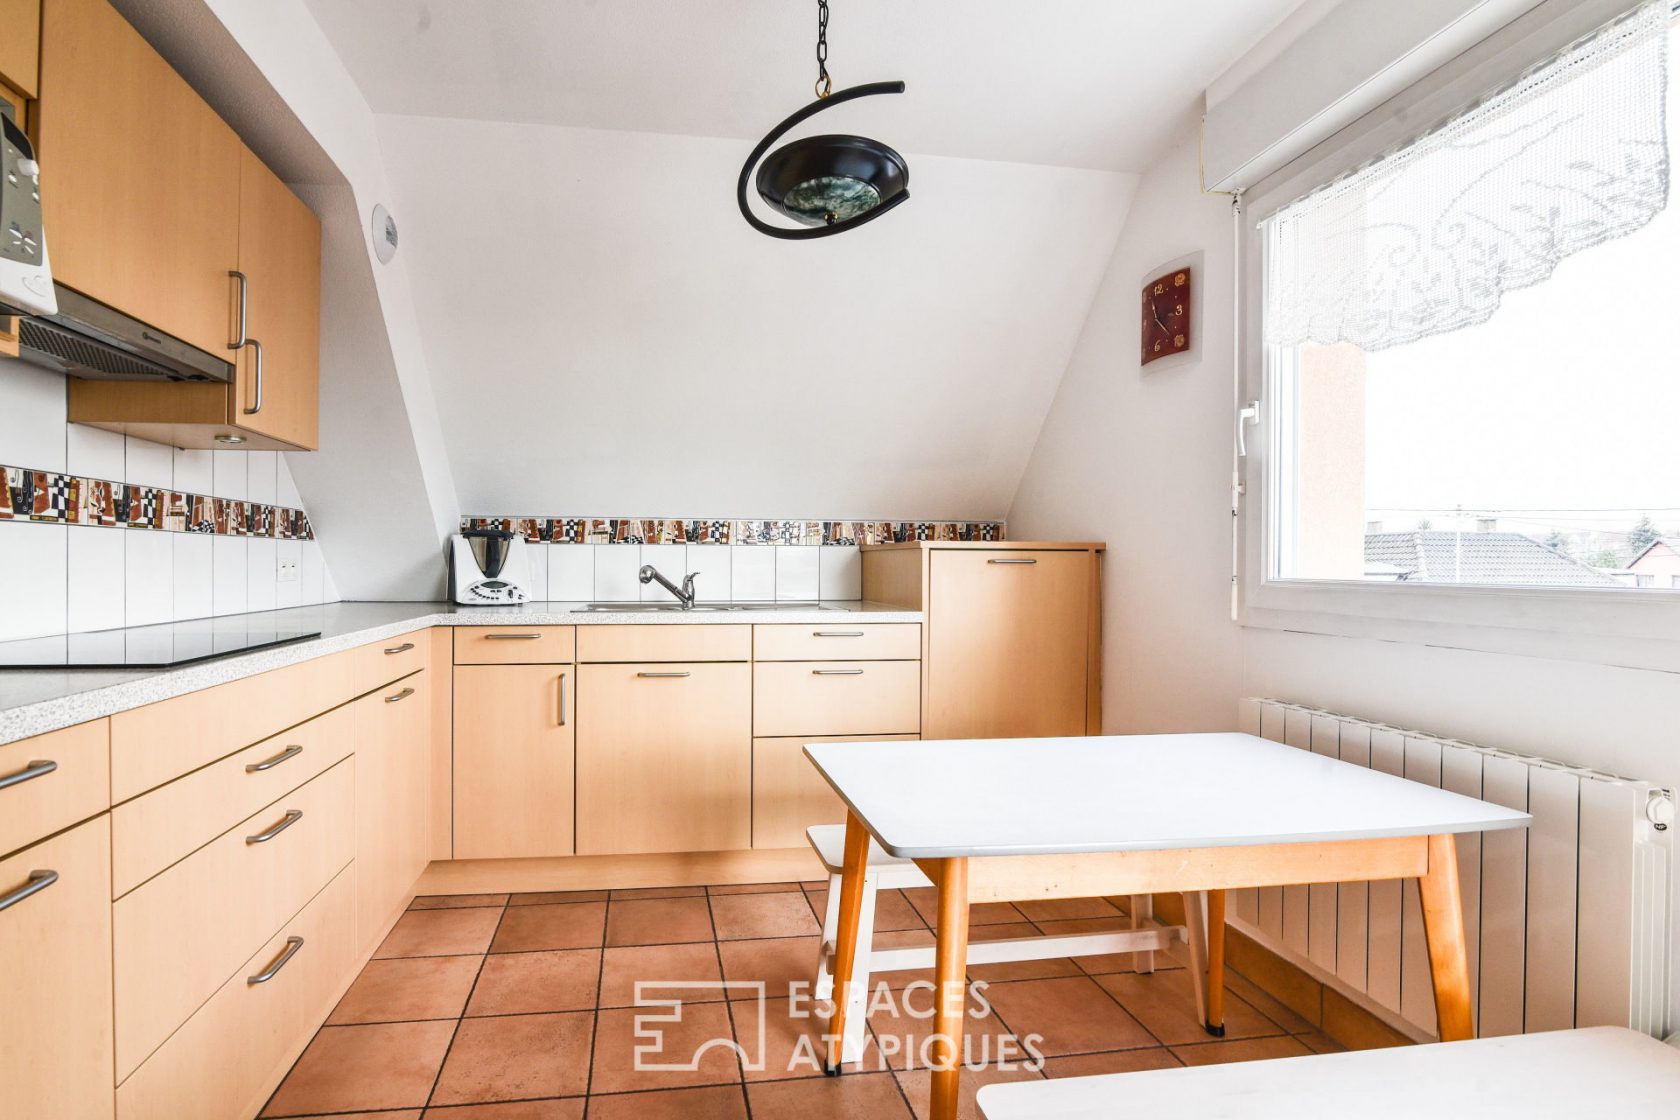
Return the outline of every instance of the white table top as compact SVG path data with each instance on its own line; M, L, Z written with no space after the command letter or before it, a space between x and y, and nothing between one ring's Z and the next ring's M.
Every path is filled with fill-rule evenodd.
M1526 827L1528 814L1240 733L807 744L805 754L886 851L898 857L927 858L1176 849L1423 835Z
M1419 1117L1474 1117L1478 1120L1533 1120L1544 1117L1614 1120L1673 1115L1680 1099L1680 1051L1623 1027L1598 1028L1178 1069L990 1085L979 1089L978 1104L986 1120L1107 1120L1120 1116L1183 1116L1206 1120L1300 1120L1304 1117L1357 1117L1361 1120L1415 1120Z

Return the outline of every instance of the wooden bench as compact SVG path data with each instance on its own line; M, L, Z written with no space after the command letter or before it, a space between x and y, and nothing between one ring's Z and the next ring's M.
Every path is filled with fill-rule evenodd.
M1534 1120L1538 1117L1621 1118L1672 1116L1680 1105L1680 1050L1619 1026L1197 1067L983 1086L976 1099L985 1120L1109 1120L1117 1116L1182 1116L1208 1120L1300 1120L1304 1117L1356 1116L1363 1120L1414 1120L1418 1117L1474 1117L1478 1120Z

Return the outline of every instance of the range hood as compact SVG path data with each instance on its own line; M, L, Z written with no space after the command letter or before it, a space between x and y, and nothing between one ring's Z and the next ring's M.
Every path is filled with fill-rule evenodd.
M58 308L57 314L21 316L18 326L19 357L56 372L88 379L143 381L230 382L235 368L227 361L155 329L115 309L54 282Z

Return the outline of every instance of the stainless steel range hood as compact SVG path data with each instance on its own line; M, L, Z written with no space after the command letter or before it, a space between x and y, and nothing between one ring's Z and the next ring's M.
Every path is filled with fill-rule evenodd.
M235 372L232 363L157 330L117 310L55 283L58 314L21 317L18 326L19 358L70 376L100 380L230 382Z

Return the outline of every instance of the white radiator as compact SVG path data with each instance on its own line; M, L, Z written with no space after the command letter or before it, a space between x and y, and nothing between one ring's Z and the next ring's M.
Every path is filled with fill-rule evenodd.
M1473 1003L1480 1037L1598 1025L1625 1025L1660 1038L1672 1029L1668 1004L1671 920L1671 877L1673 792L1644 782L1265 698L1241 701L1239 729L1288 745L1527 811L1534 817L1532 828L1458 837ZM1436 1033L1433 997L1416 882L1391 881L1233 891L1228 913L1246 932L1378 1005L1428 1035Z

